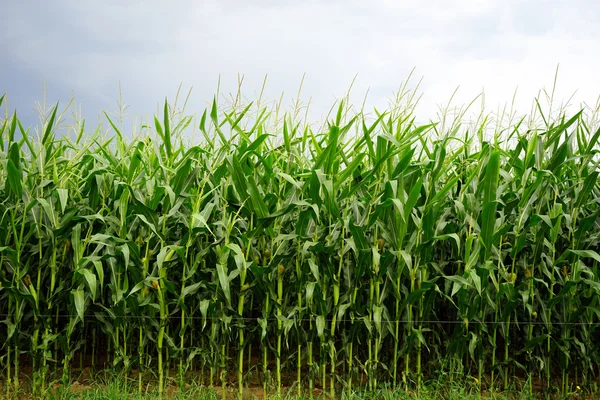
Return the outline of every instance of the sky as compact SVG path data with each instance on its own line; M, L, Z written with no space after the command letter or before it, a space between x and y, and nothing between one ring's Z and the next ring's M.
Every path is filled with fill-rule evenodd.
M309 119L322 122L333 104L346 94L352 82L351 103L357 107L384 109L403 84L420 96L416 111L420 120L435 119L452 98L452 106L461 107L478 98L472 109L479 113L484 98L486 111L494 111L513 104L518 112L529 113L534 98L544 89L551 92L558 67L554 106L570 100L575 112L580 108L597 109L600 90L600 3L594 0L491 0L487 1L465 0L394 1L390 0L295 0L237 0L201 1L105 0L101 2L74 0L36 1L28 0L6 0L0 14L0 94L6 92L8 113L16 108L26 126L37 123L38 103L66 105L74 94L80 111L94 125L103 109L116 116L120 95L127 106L126 120L154 114L166 97L172 102L180 85L184 95L192 89L186 112L199 116L220 87L221 99L233 96L243 75L242 93L247 100L256 100L266 77L263 99L274 102L281 98L284 106L293 106L302 80L301 102L309 106Z

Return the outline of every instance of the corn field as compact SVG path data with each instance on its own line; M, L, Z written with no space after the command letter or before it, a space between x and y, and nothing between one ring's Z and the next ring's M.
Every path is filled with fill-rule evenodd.
M597 151L600 133L582 112L552 120L543 114L539 126L526 126L524 118L486 138L483 121L473 129L436 123L417 125L410 110L381 112L370 120L339 102L324 129L315 129L291 113L280 114L251 105L221 111L214 101L197 122L164 102L164 111L132 136L125 136L107 113L103 117L107 126L90 131L82 123L70 135L60 134L58 105L51 109L38 133L24 129L15 113L0 120L0 365L6 398L24 382L23 371L28 370L33 393L44 393L52 380L70 381L74 368L110 369L135 378L142 393L153 380L161 392L169 382L183 385L191 376L209 386L235 387L240 393L255 380L268 391L280 394L285 387L311 394L317 388L334 398L361 388L399 387L417 391L427 380L443 372L449 381L474 382L479 390L508 390L518 384L534 392L569 393L576 385L595 392L600 382L600 189ZM182 133L192 127L198 134L194 140Z

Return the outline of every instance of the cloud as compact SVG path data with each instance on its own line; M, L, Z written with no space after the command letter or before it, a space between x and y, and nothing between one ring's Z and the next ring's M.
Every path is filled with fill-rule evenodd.
M600 47L600 30L595 23L600 15L600 6L592 1L476 1L472 0L434 1L303 1L182 1L170 3L158 1L128 1L81 2L73 0L41 3L25 0L11 3L1 18L0 39L4 45L3 70L9 72L0 75L0 88L10 88L11 106L30 111L34 100L41 100L43 81L50 89L48 99L66 101L72 89L88 115L95 116L102 109L115 107L121 81L125 101L131 105L130 114L140 116L155 112L164 97L172 99L179 84L194 88L188 111L199 114L214 95L220 76L222 93L235 93L239 74L244 74L244 93L250 100L256 97L267 74L265 97L276 102L284 91L284 104L292 104L304 72L303 100L311 99L312 119L323 119L336 98L343 96L356 75L352 99L359 105L369 90L368 105L382 107L416 66L412 87L424 76L420 90L424 93L417 112L423 120L434 118L439 106L445 104L460 84L460 89L454 100L457 105L466 104L485 89L487 106L492 110L511 102L516 87L520 90L515 106L524 112L529 111L533 97L544 87L552 87L556 66L560 63L558 98L567 99L576 89L575 106L584 101L595 105L600 79L596 73L600 60L594 49Z

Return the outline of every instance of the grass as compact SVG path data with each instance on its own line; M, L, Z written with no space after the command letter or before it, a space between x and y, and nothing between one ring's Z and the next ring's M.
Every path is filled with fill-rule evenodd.
M112 378L108 380L96 379L92 384L83 384L76 382L69 386L61 386L54 389L52 393L34 397L41 400L68 400L72 399L85 400L101 400L158 399L162 398L188 400L216 400L223 397L218 390L211 389L191 383L182 390L178 387L167 387L162 395L155 389L140 395L134 382L128 384L122 380ZM474 387L470 389L457 385L446 385L435 382L424 386L418 394L402 390L380 389L373 391L360 390L353 392L348 396L345 392L340 399L353 400L366 400L370 399L393 400L435 400L443 398L447 400L494 399L500 400L507 399L528 399L535 398L523 392L519 393L489 393L479 394ZM282 394L275 394L265 397L256 392L245 390L244 399L290 400L308 400L309 396L298 396L293 388L289 388ZM26 390L22 390L15 398L22 399L29 399L33 397ZM237 395L236 389L228 389L226 398L235 399ZM329 399L327 395L315 395L312 399ZM581 393L574 393L573 398L587 398Z

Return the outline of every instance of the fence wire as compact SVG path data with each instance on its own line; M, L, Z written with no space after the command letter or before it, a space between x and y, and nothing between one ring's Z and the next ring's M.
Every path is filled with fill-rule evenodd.
M450 320L410 320L402 319L398 320L380 319L380 323L425 324L432 325L436 324L447 325L471 324L476 325L501 325L505 324L518 325L549 325L572 326L585 326L600 325L600 321L581 322L567 322L521 321L512 320L508 321ZM120 315L100 314L104 317L111 319L142 319L161 320L160 317L141 315ZM258 317L241 317L232 315L225 318L231 317L232 322L241 320L244 321L279 321L281 318L273 317L264 318ZM37 314L37 318L78 318L79 314ZM184 320L223 321L223 317L184 316ZM335 319L336 323L356 323L367 319L371 322L375 322L374 318L359 317L352 319ZM310 318L288 318L282 316L282 319L291 320L295 322L315 322L318 317ZM171 315L161 319L178 320L182 320L181 316L175 315ZM84 314L84 319L97 319L98 314ZM0 314L0 318L14 318L16 314ZM324 318L324 322L332 322L334 318Z

